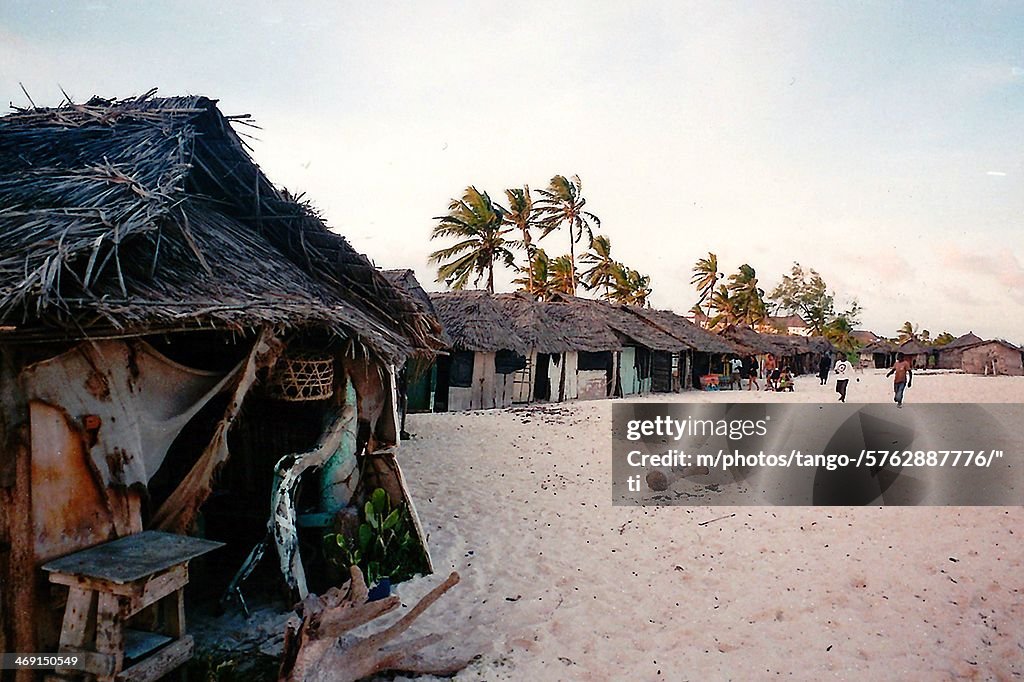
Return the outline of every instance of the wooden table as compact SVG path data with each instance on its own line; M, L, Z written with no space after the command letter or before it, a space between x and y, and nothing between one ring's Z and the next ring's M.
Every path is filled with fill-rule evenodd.
M68 674L86 672L96 675L100 682L156 680L191 659L194 639L185 633L184 588L188 581L188 561L220 547L224 543L154 531L145 531L62 557L44 565L51 582L69 586L69 591L60 638L59 653L76 653L82 662L76 670L56 670ZM155 632L127 628L129 619L155 603L161 612L162 628Z

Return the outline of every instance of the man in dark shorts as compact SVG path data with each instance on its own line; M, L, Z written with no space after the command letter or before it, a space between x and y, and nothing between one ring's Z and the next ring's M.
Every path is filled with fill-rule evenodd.
M749 390L753 390L755 386L760 390L760 385L757 379L759 370L759 364L754 356L750 356L747 363L745 363L744 368L747 373L748 384L747 389Z
M912 368L910 363L902 353L897 354L897 361L887 374L886 376L894 376L894 400L898 408L902 408L905 389L911 385L912 381Z
M819 360L819 368L818 376L820 381L820 385L824 386L827 382L832 361L830 353L825 353Z

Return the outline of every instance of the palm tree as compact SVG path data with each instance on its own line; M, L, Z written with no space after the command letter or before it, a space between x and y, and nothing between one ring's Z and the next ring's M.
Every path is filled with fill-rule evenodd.
M539 301L549 301L554 290L551 282L550 269L550 260L543 248L535 248L533 258L529 261L528 266L520 269L520 273L524 273L524 276L514 279L512 283L520 286L519 291L525 291Z
M571 295L575 295L576 285L577 283L575 270L571 259L569 255L563 255L550 260L549 271L552 291Z
M699 313L697 320L701 316L708 317L701 308L702 303L711 296L719 279L723 276L719 271L716 253L709 252L707 257L698 259L693 268L693 275L690 283L695 286L699 294L699 299L692 312Z
M508 207L505 211L505 223L519 230L522 234L522 242L527 258L528 264L533 262L533 250L531 229L538 226L539 219L538 212L534 210L532 195L528 184L522 188L506 189L505 194L508 201ZM532 278L533 267L526 268L528 278ZM528 292L534 288L531 280L527 285Z
M433 228L431 239L453 237L460 239L455 245L430 253L429 262L439 264L437 282L443 282L451 289L464 289L471 275L475 274L474 285L478 285L486 272L487 279L487 292L494 293L494 265L496 261L510 267L514 266L514 255L510 248L512 243L504 238L512 229L503 229L504 211L499 205L493 203L487 193L482 193L472 186L467 188L461 200L450 201L447 215L435 218L439 223Z
M615 270L616 262L612 259L610 254L611 248L610 239L602 234L593 238L590 245L591 251L581 256L580 261L593 265L581 274L581 279L585 287L589 289L604 288L602 298L607 300L610 295L610 290L615 280Z
M575 244L583 239L585 233L588 238L588 242L593 240L592 223L600 228L600 219L594 214L584 210L586 200L582 195L582 184L578 174L569 179L561 175L556 175L551 180L547 189L537 190L541 197L536 203L544 222L544 226L541 238L564 225L568 227L570 239L570 250L568 255L572 271L570 279L574 286L570 293L575 294L576 271L575 264Z
M615 302L643 307L647 306L647 300L651 293L650 278L621 263L615 263L613 270L613 287L608 298Z
M714 311L715 315L709 317L708 326L710 328L724 327L739 322L741 317L740 313L727 285L725 284L719 284L717 288L710 294L709 311Z
M913 324L909 321L906 321L898 331L897 334L897 340L901 344L911 340L917 340L918 336L918 326Z
M758 282L754 268L747 264L742 264L737 273L729 276L727 285L734 305L738 312L741 321L751 326L763 321L767 316L766 306L764 300L764 291L756 286Z
M845 316L838 316L825 325L823 332L824 337L836 347L840 350L847 353L854 350L860 345L856 338L852 335L853 329L849 321Z

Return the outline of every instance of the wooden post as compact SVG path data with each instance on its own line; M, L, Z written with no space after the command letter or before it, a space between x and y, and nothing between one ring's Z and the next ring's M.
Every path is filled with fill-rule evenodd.
M31 490L31 446L28 403L20 380L18 358L11 346L0 344L0 555L7 556L0 564L0 650L18 653L33 653L37 651L35 607L36 581ZM20 669L13 677L19 682L29 682L35 678L31 669Z

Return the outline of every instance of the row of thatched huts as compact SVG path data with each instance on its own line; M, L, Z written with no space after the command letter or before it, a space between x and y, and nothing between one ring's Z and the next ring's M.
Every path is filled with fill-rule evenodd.
M900 345L883 339L864 346L859 351L862 362L878 368L891 367L899 354L910 357L915 368L924 369L928 368L958 370L971 374L1024 376L1024 352L1017 346L1003 339L984 340L971 331L942 346L927 346L916 340L908 340Z
M720 335L705 331L676 313L561 295L548 302L538 302L524 294L490 294L480 291L457 291L429 294L433 307L451 343L449 355L439 357L429 371L422 368L409 385L409 411L440 411L495 408L540 401L563 401L674 392L699 386L703 375L728 373L726 359L739 356L772 354L799 372L816 365L819 355L833 351L824 339L759 333L747 328L730 328Z
M213 101L204 97L142 98L23 110L0 119L0 651L57 651L59 638L84 638L86 617L96 617L96 592L89 605L48 584L41 567L46 561L148 529L197 534L226 543L192 579L201 594L215 598L230 584L237 586L264 551L277 557L278 581L305 597L320 538L299 545L303 528L321 536L336 516L357 508L377 487L408 507L427 569L430 558L396 456L398 437L396 368L448 345L436 319L325 225L312 210L276 188L249 157L245 143Z

